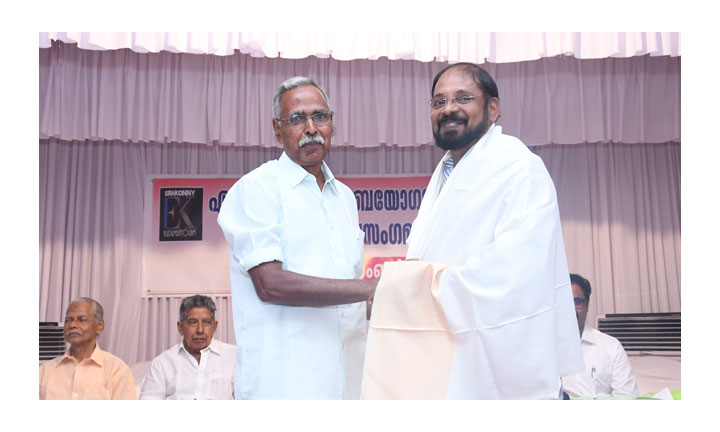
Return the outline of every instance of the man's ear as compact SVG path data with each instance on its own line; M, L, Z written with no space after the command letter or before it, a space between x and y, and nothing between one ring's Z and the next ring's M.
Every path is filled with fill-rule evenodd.
M500 102L498 98L496 97L492 97L488 103L488 112L489 118L491 122L496 122L498 117L499 117L500 106Z
M280 132L280 123L277 119L273 119L272 121L273 123L273 127L277 141L278 141L278 143L282 144Z
M104 320L101 320L101 321L97 323L96 331L96 335L99 336L103 332L104 328Z
M182 328L182 322L180 321L177 322L177 327L178 331L181 336L183 335Z

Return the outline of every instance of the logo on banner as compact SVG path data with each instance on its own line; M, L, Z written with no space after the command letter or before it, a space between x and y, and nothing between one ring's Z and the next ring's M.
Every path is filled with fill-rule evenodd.
M159 241L185 241L202 240L203 191L203 188L183 188L175 187L173 188L160 188L160 218Z

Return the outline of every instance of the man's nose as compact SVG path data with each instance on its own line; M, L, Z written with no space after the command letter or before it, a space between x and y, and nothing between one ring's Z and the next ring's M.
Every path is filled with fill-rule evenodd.
M455 112L459 110L459 104L458 104L451 99L449 99L441 109L441 114L445 113L449 114Z
M204 334L205 329L205 325L202 323L198 323L197 327L196 328L196 334L202 335L203 334Z
M312 121L312 117L308 117L305 124L305 133L308 135L315 135L317 132L317 128L313 120Z

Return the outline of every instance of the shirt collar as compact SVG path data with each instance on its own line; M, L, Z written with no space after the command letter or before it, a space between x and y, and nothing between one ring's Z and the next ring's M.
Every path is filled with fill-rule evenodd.
M103 351L100 349L98 344L96 343L95 349L91 355L87 360L91 361L102 367L104 364L104 356L102 355ZM69 346L60 362L58 362L58 365L66 361L74 361L79 363L76 358L71 355Z
M220 349L219 342L214 339L214 336L211 340L210 344L205 348L200 351L202 353L208 352L208 351L216 354L220 354ZM184 351L189 354L190 354L186 349L184 345L184 341L181 341L178 345L178 354L179 354L183 351Z
M278 160L281 166L283 173L292 187L294 187L301 183L307 176L314 177L301 166L296 163L283 151L283 152ZM332 185L334 189L334 183L335 177L327 164L323 160L321 168L325 179L325 185Z
M581 338L581 342L586 342L591 344L595 344L597 341L597 339L593 328L586 325L584 328Z
M204 349L210 351L216 354L220 354L220 349L219 342L212 338L210 344Z

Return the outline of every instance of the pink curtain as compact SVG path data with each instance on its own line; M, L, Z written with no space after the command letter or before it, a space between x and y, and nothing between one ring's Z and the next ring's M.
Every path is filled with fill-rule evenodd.
M679 312L681 308L681 278L680 269L681 247L681 202L680 183L681 152L679 143L664 143L655 145L589 144L574 146L547 146L533 148L543 159L554 181L558 197L565 246L570 271L581 274L590 281L593 288L588 315L588 324L593 325L597 316L610 313L659 312Z
M106 331L100 343L129 362L149 360L179 340L175 328L180 300L172 297L141 298L143 179L150 174L243 175L263 162L279 155L280 150L257 147L230 147L189 144L170 144L40 139L40 320L59 321L73 296L86 295L96 298L106 307ZM535 147L535 151L543 158L556 185L570 270L586 276L594 286L588 322L600 314L624 312L665 312L680 311L680 143L624 145L617 144ZM430 174L442 154L433 145L407 148L382 146L368 149L333 148L328 162L337 175L360 174ZM216 298L222 323L217 337L234 342L229 297Z
M428 104L432 77L447 64L442 62L392 61L387 59L344 61L311 57L300 60L257 58L241 54L225 57L162 52L155 54L140 54L126 49L111 51L89 51L61 43L54 43L50 49L40 49L40 136L72 140L96 139L141 142L175 142L272 147L277 146L271 126L273 95L280 83L291 76L304 75L312 77L327 90L335 116L336 135L333 145L363 148L382 145L415 146L432 143ZM659 143L680 140L680 57L646 57L582 60L570 57L545 58L530 62L484 65L497 80L501 102L501 123L505 132L517 136L529 145L623 142L628 143Z

